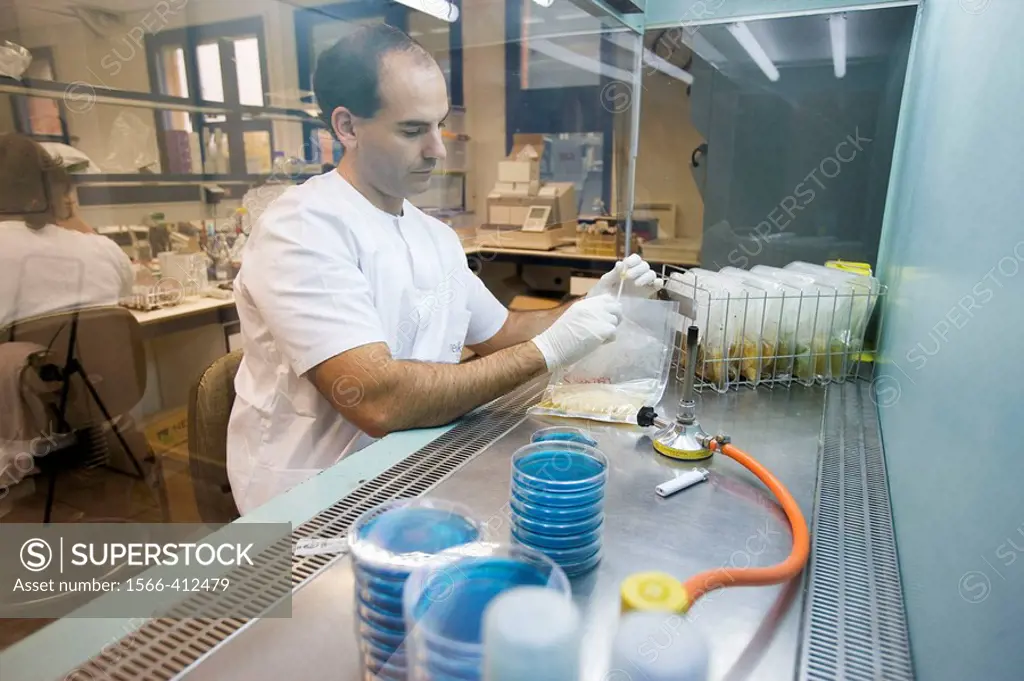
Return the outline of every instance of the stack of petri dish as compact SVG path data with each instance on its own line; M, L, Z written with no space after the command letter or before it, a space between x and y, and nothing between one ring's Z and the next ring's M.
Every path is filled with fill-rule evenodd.
M571 587L567 577L554 561L527 547L511 544L477 542L449 550L413 571L407 580L403 599L406 629L409 633L406 645L410 681L476 681L482 678L484 653L484 622L488 607L500 594L522 587L548 588L566 600L571 600Z
M354 602L356 617L356 631L364 669L364 679L380 681L406 681L409 668L405 644L406 634L403 610L403 592L406 580L413 570L453 547L472 544L483 539L481 526L464 506L440 500L417 499L390 502L368 511L353 524L348 536L355 586Z
M566 439L546 439L522 447L513 454L510 503L511 513L511 537L514 542L539 551L559 565L570 578L582 575L595 568L602 558L603 507L608 461L604 454L593 446Z

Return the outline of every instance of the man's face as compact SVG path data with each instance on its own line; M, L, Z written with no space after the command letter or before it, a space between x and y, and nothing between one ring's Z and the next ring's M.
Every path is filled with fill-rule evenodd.
M378 191L388 196L402 199L425 192L433 172L446 157L441 130L450 108L443 74L434 62L416 54L405 52L392 52L384 57L381 64L380 83L381 108L372 119L360 119L356 125L357 151L355 161L361 175Z

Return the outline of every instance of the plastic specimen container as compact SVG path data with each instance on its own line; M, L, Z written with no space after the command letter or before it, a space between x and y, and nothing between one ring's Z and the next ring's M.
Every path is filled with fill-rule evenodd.
M483 621L488 605L502 593L521 587L536 587L548 589L568 600L571 596L569 581L562 569L542 553L521 545L481 542L447 551L436 560L415 570L408 579L404 595L405 622L409 636L406 643L411 678L435 681L451 679L475 680L481 678L483 649Z

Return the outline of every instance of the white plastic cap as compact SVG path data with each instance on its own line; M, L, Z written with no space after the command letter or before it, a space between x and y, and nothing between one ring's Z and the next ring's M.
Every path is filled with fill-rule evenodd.
M604 678L608 681L707 681L709 670L709 649L705 639L699 630L682 615L668 612L637 611L625 614L620 621L613 645L611 666L608 673Z
M489 604L484 614L483 631L483 681L574 681L579 679L581 619L575 604L564 595L543 587L518 587L502 593Z

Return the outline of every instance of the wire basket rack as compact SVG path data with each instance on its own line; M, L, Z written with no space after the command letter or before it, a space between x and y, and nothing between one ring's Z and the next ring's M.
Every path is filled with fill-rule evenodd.
M666 265L661 270L667 284L663 295L680 303L680 320L674 350L673 375L683 383L686 366L686 329L693 324L699 328L697 359L694 374L694 390L711 390L722 393L743 388L785 388L872 379L874 371L874 358L880 331L884 305L880 304L886 293L884 285L856 291L822 287L812 293L791 287L783 292L746 285L739 291L710 285L711 280L694 274L684 283L670 279L673 272L684 273L684 269Z

